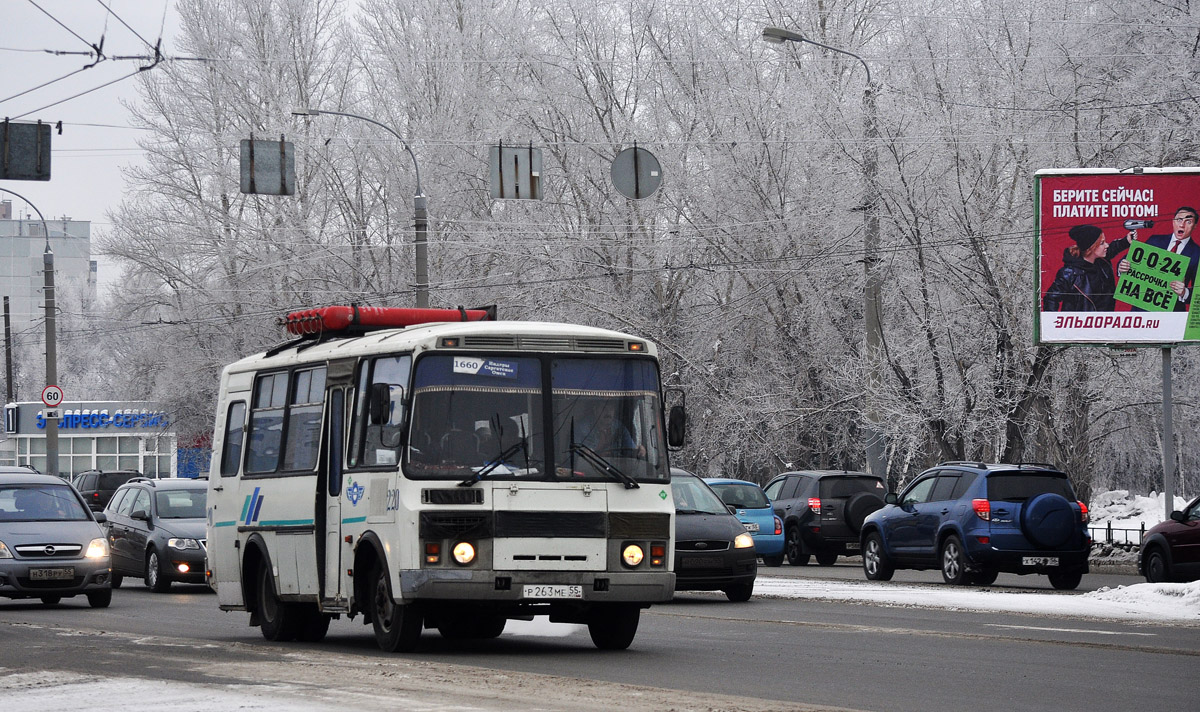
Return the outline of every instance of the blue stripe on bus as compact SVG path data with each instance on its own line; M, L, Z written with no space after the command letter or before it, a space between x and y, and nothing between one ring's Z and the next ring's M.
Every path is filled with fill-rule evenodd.
M237 525L238 521L236 519L231 521L227 521L215 522L213 526L216 527L225 527Z
M284 526L307 525L312 525L316 522L312 519L302 519L300 520L265 520L257 523L260 526Z
M348 523L356 523L365 522L367 518L365 515L360 517L344 518L341 522L345 524Z

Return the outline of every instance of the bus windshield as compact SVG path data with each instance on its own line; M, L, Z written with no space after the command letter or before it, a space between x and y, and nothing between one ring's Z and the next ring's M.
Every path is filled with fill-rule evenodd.
M638 481L668 479L661 434L658 376L654 361L643 358L434 355L418 360L413 378L411 423L404 473L415 478L469 479L524 478L542 479L617 480L632 486Z

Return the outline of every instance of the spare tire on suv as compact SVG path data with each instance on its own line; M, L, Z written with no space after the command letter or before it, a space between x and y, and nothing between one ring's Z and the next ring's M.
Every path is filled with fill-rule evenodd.
M1078 524L1078 515L1065 498L1055 493L1043 493L1029 500L1022 509L1020 520L1021 529L1030 541L1041 548L1052 549L1062 546L1069 540Z
M867 492L859 492L851 497L847 502L844 509L844 519L848 527L856 534L861 532L863 522L868 515L884 506L883 498L873 493Z

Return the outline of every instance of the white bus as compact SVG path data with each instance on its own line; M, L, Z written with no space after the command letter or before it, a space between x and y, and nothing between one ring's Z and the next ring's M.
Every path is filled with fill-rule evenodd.
M608 330L566 324L495 321L493 310L430 310L329 307L288 314L287 329L301 338L227 366L222 372L209 483L207 579L224 610L246 611L267 640L323 640L331 617L363 615L384 651L413 650L426 627L452 639L498 637L509 620L545 615L555 622L586 624L597 648L625 649L635 637L641 609L673 596L673 516L667 447L683 444L683 406L674 406L666 429L655 344L644 339Z

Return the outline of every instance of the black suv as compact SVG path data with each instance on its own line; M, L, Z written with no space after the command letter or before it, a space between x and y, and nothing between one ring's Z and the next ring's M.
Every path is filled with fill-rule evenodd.
M774 505L775 513L784 521L786 558L791 565L807 565L813 555L820 566L832 566L840 555L857 555L859 551L859 535L864 519L872 512L883 507L886 485L881 478L857 471L843 471L814 470L782 473L769 482L763 489Z
M118 488L127 481L143 476L140 472L133 470L102 471L98 470L87 470L76 475L72 482L75 487L83 496L89 507L93 511L103 511Z
M206 479L172 478L158 480L139 478L130 481L120 487L106 509L106 529L112 554L112 587L120 587L124 576L142 577L146 586L157 592L166 592L174 581L189 583L204 583L206 544L205 538L207 483Z

